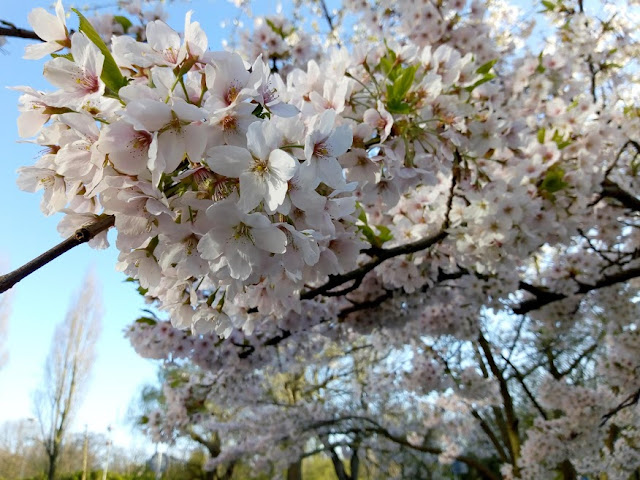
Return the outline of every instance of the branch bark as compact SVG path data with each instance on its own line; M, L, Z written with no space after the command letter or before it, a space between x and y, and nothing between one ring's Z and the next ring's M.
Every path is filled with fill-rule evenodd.
M7 291L24 278L58 257L75 247L84 243L88 242L100 233L107 230L114 225L115 217L111 215L101 215L96 222L86 225L78 229L73 235L49 250L15 270L7 274L0 276L0 293Z
M640 211L640 199L628 192L624 190L614 182L606 178L602 184L602 196L605 197L612 198L620 202L624 207L634 211Z
M0 36L30 39L41 41L40 37L33 31L19 28L9 22L4 21L0 19L0 24L4 25L0 27Z
M540 287L528 284L524 282L520 282L520 288L536 295L536 298L525 301L512 309L515 314L525 314L554 302L568 298L568 295L548 291ZM579 287L575 293L576 295L583 294L630 280L635 278L640 277L640 267L635 267L605 276L593 284L587 284L578 282Z

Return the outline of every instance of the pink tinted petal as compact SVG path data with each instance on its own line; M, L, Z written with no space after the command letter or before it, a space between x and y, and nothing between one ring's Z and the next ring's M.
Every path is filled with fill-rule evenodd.
M23 112L17 120L19 136L24 137L30 137L36 135L42 126L46 123L50 116L43 114L37 110Z
M238 280L245 280L252 274L252 268L251 261L252 257L248 254L247 250L251 251L251 250L255 251L255 248L249 249L245 246L229 251L226 258L229 268L231 277Z
M28 13L28 21L37 35L42 39L46 41L51 41L62 40L66 37L66 33L64 29L64 24L59 21L58 17L49 13L43 8L37 8Z
M286 250L287 241L286 236L281 230L274 226L273 226L262 229L253 229L253 234L256 246L261 249L272 253L283 254Z
M184 136L186 145L186 152L190 160L195 163L201 160L205 150L207 142L207 136L203 125L192 124L183 127Z
M186 152L185 140L182 131L173 130L169 130L159 134L158 141L159 154L163 155L165 159L165 165L164 172L167 173L173 172L184 159Z
M318 119L314 127L314 130L324 137L328 136L333 128L335 121L336 113L334 109L330 109L324 111Z
M268 197L268 187L266 183L263 179L251 172L243 172L240 176L240 199L238 203L238 208L244 212L249 212L259 205L262 200Z
M274 114L280 117L286 118L290 118L296 115L300 112L298 108L293 105L281 102L270 105L267 106L270 111Z
M275 175L284 180L290 180L295 174L298 167L298 162L290 155L284 151L279 149L275 149L269 155L269 170Z
M251 124L250 123L247 133L247 146L254 156L262 160L266 160L268 157L271 150L267 144L262 126L262 122L257 121Z
M78 84L76 80L83 78L84 74L82 68L66 58L58 57L49 61L45 64L43 73L46 79L53 85L66 91L74 91L77 87Z
M171 106L171 108L180 119L193 122L203 121L208 116L206 112L198 107L194 105L188 103L180 99L176 99Z
M210 169L219 174L233 178L239 178L243 171L247 170L253 162L253 160L250 152L244 148L232 146L216 146L208 149L206 153L206 162Z
M47 42L30 45L25 46L25 53L22 58L26 59L35 60L43 58L45 56L57 51L61 50L63 46L54 42Z
M269 175L266 179L266 182L268 190L268 196L265 197L267 206L270 211L275 211L276 208L282 204L286 195L287 191L287 182L273 175Z
M140 99L132 102L127 105L126 114L130 119L136 128L142 130L155 131L159 130L171 121L171 108L163 102L149 99Z
M176 56L180 48L180 39L179 34L165 23L160 20L156 20L147 24L146 31L148 44L155 50L158 52L167 52L171 51L175 52Z
M325 143L330 155L336 157L345 153L350 147L353 141L352 133L350 127L346 125L343 125L338 127Z
M340 186L344 185L345 181L343 175L343 171L338 161L334 158L325 158L318 160L317 165L319 178L326 184L332 188L337 188Z

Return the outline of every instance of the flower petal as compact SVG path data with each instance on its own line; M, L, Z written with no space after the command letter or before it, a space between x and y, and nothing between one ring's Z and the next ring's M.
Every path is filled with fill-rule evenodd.
M233 178L239 178L243 171L247 170L253 161L253 159L250 152L244 148L232 146L216 146L208 149L206 153L206 162L210 169L216 173Z

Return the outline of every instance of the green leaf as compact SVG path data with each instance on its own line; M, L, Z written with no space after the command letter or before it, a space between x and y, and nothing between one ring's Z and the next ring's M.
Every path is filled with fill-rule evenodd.
M358 218L358 219L366 225L368 225L367 217L365 212L363 208L360 207L360 212Z
M159 242L159 238L157 235L151 239L145 249L148 253L148 255L152 255L156 247L158 246Z
M544 144L545 140L546 129L544 128L540 128L537 133L537 139L540 144Z
M384 58L381 58L379 66L382 71L387 77L391 78L392 71L394 68L394 60L392 60L387 57L382 57Z
M559 150L561 150L574 142L570 139L570 136L565 140L561 134L556 130L553 135L552 139L556 144Z
M157 322L155 319L148 317L140 317L134 322L153 326L157 324Z
M376 236L372 228L367 225L358 225L358 229L365 237L370 244L376 246Z
M465 89L469 92L473 91L478 86L488 82L496 77L496 75L491 73L489 73L484 75L484 77L474 83L473 85L465 87Z
M384 243L393 239L393 235L388 227L387 227L383 225L380 225L376 226L377 230L381 232L378 236L379 241L380 245L384 244Z
M73 55L69 52L70 53L63 54L51 53L51 57L53 58L57 58L60 57L65 58L70 61L73 61Z
M551 1L545 0L540 1L545 8L545 11L551 11L555 9L556 5Z
M114 17L114 21L122 26L124 33L127 33L128 29L133 25L131 21L126 17L118 15L117 15L115 16Z
M389 113L402 114L407 114L411 113L411 107L408 103L396 100L392 100L387 102L387 109Z
M127 84L127 81L120 71L114 59L106 45L100 36L88 20L76 9L71 9L78 16L80 24L78 29L85 34L89 39L93 43L98 47L105 58L101 75L101 79L110 90L117 93L119 89Z
M554 165L548 169L543 180L540 185L540 189L544 191L552 194L561 190L567 187L569 184L563 181L565 171L558 165Z
M495 59L488 62L487 62L481 66L476 70L476 73L483 75L484 75L488 74L497 61L497 59Z
M140 286L137 289L138 293L143 296L144 296L148 293L148 289Z
M406 68L402 69L402 72L393 83L393 98L397 100L403 100L406 95L412 86L417 68L417 66L411 66Z

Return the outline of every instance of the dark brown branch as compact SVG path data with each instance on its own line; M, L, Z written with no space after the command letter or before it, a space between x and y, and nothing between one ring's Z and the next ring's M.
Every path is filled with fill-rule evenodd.
M572 372L580 363L580 362L586 358L592 353L601 345L601 341L597 341L586 349L577 357L574 360L563 372L559 372L561 377L565 376Z
M615 199L621 203L624 207L634 211L640 211L640 199L628 192L624 190L614 182L606 178L602 184L602 196Z
M520 288L536 295L536 298L525 301L512 309L515 314L524 314L560 300L566 299L568 295L548 291L543 288L528 284L524 282L520 282ZM640 277L640 267L635 267L606 276L602 278L594 284L586 284L578 282L579 287L575 294L583 294L630 280L635 278Z
M40 37L34 32L30 30L19 28L13 25L8 22L0 20L0 23L6 26L0 26L0 36L30 39L41 41Z
M320 287L302 292L300 296L301 300L310 299L320 295L325 295L331 290L348 282L360 280L369 272L386 260L398 256L413 253L427 249L441 241L448 236L446 231L442 230L436 235L413 242L388 249L383 249L379 250L375 258L358 268L347 273L339 275L333 275L329 277L329 281Z
M508 463L509 460L505 451L498 438L489 425L476 409L471 408L471 413L474 418L480 423L480 427L487 436L495 448L500 459L504 463Z
M520 454L520 445L518 424L519 422L515 411L512 397L502 371L498 366L491 351L491 346L481 332L478 334L478 343L489 366L490 371L495 378L499 385L500 392L503 402L504 411L506 418L506 423L508 438L507 444L512 460L512 462L516 467ZM514 468L516 475L518 472L517 467Z
M624 409L636 405L640 400L640 389L634 393L630 395L622 402L616 407L612 410L601 417L600 427L604 426L608 421L612 417L619 412Z
M84 226L80 228L71 236L51 249L17 269L7 274L0 276L0 293L7 291L20 281L46 264L75 247L81 244L88 242L100 233L107 230L114 225L115 217L111 215L102 215L93 223Z
M381 427L376 428L368 428L367 430L380 434L397 444L419 451L436 455L442 454L442 449L420 445L414 445L403 438L392 434L387 430ZM467 455L458 455L456 459L474 469L480 474L481 478L489 480L498 480L498 476L480 461Z
M344 421L357 420L370 424L372 426L357 426L347 432L343 430L339 433L376 433L401 446L410 448L410 449L435 455L439 455L444 451L437 447L432 447L427 445L415 444L408 442L403 436L394 434L375 420L369 417L354 415L350 415L342 417L325 420L320 420L310 425L307 429L314 429L338 424ZM468 455L457 455L456 459L477 471L481 478L488 480L499 480L499 477L488 467L479 460Z
M510 360L506 357L502 355L503 360L512 368L515 377L518 381L522 387L525 393L536 409L540 413L544 420L548 420L548 416L525 383L525 379L521 373Z
M396 292L400 293L404 290L402 288L385 290L385 292L370 300L362 302L356 303L353 306L342 309L339 313L339 318L344 319L350 314L359 311L378 307L385 301L391 299ZM440 270L434 283L438 284L444 281L457 279L469 273L466 269L462 269L455 272L445 272ZM432 287L432 284L424 284L420 290L423 294Z
M329 36L333 36L336 41L338 46L342 45L341 44L336 34L332 16L331 16L327 6L325 0L319 0L320 5L322 9L324 17L328 24L330 29Z

